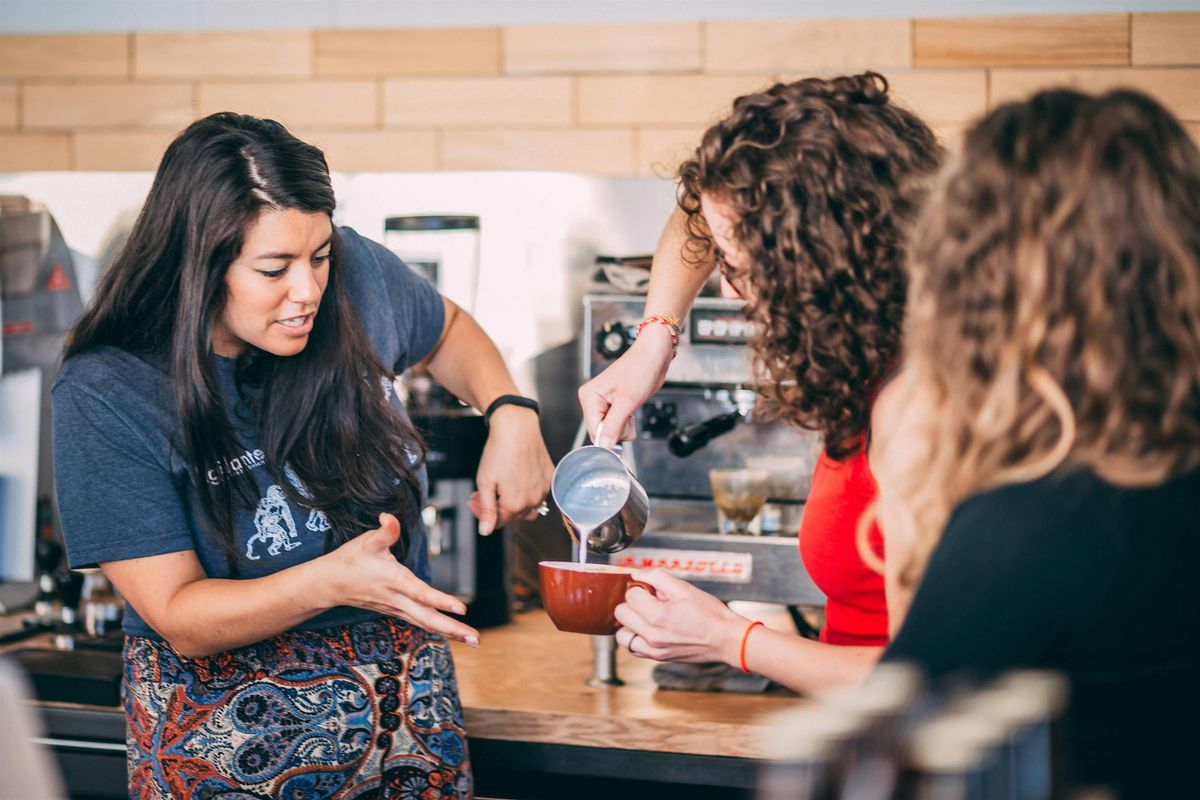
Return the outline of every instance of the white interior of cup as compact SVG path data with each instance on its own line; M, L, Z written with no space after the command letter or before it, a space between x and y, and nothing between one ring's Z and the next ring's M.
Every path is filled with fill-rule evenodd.
M559 561L543 561L538 564L556 569L594 573L607 574L632 574L632 568L603 564L585 564L577 562Z

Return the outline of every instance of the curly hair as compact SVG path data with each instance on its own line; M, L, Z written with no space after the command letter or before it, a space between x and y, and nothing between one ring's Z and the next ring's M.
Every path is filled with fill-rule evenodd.
M687 216L687 261L709 263L718 255L699 206L702 193L728 204L736 221L732 235L744 251L747 312L758 328L752 344L769 415L823 434L829 456L840 459L858 450L868 426L873 395L898 361L906 287L904 264L906 229L915 216L929 176L937 169L944 153L929 128L912 113L889 102L887 80L871 71L859 76L801 80L735 99L731 114L707 130L693 157L681 165L678 204Z
M901 585L915 585L954 505L973 492L1003 484L1037 479L1059 469L1089 468L1114 485L1153 485L1200 465L1200 153L1178 122L1152 98L1130 90L1095 96L1055 89L993 111L966 135L963 151L924 211L912 244L912 284L906 328L905 383L914 389L906 429L920 428L924 444L896 474L880 474L881 504L898 501L911 528L912 552L898 575ZM886 452L894 433L881 431L877 443Z

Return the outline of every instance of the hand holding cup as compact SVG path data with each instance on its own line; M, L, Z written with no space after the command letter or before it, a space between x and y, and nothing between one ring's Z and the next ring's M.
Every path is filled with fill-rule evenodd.
M598 635L613 635L619 626L614 614L615 608L625 600L625 592L633 584L653 593L653 588L646 584L632 579L632 569L607 565L544 561L539 564L542 600L548 614L560 631Z

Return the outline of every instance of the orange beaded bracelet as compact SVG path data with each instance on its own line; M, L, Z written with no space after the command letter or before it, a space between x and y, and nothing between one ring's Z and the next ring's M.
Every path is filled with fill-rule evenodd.
M743 672L748 673L749 670L746 664L746 649L748 638L751 632L755 627L764 625L763 621L753 621L747 628L742 638L740 650L740 666Z
M671 336L673 348L672 355L673 359L677 353L679 341L681 333L677 318L671 316L657 315L653 315L643 319L637 327L636 332L637 336L640 336L643 330L647 325L654 324L661 324L667 326Z

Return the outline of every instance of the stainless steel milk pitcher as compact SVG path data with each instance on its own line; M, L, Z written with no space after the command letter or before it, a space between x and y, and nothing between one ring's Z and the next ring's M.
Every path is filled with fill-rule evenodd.
M649 506L646 492L617 453L607 448L591 445L574 449L561 459L553 476L551 493L573 540L578 546L581 537L585 537L587 550L599 554L610 554L626 548L640 537L647 522Z

